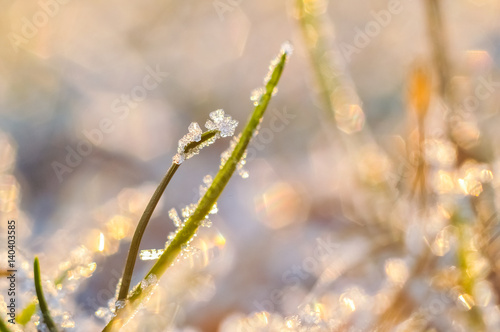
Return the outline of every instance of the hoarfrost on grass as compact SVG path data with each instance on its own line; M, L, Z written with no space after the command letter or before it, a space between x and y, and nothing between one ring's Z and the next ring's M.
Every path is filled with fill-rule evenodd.
M232 119L231 116L225 116L223 109L219 109L214 111L209 114L210 120L207 120L205 127L209 130L218 130L220 137L226 137L234 135L234 132L238 124L238 121Z
M199 193L200 199L201 199L211 185L213 180L211 176L210 175L206 175L203 179L203 184L199 186Z
M292 55L294 50L294 48L292 44L288 41L285 41L281 46L280 53L281 55L285 54L288 56Z
M173 158L173 162L177 164L181 164L185 159L188 159L193 156L193 155L199 153L199 150L195 152L196 151L190 151L189 153L185 153L185 149L187 145L193 142L199 142L201 139L202 131L198 123L192 122L188 128L188 133L181 138L178 142L178 146L177 153Z
M230 144L227 150L224 151L221 155L221 161L220 168L222 169L226 163L229 159L231 155L239 141L241 135L240 135L236 137L235 137L231 140ZM249 172L245 169L244 168L245 163L246 165L246 161L247 151L245 151L242 157L239 161L236 168L237 171L240 176L245 179L249 177Z
M176 227L180 227L182 225L182 221L179 216L176 209L175 208L173 208L168 211L169 217L173 222Z
M190 258L192 257L200 252L200 249L196 248L189 244L185 244L187 245L183 245L181 249L181 253L180 256L184 259Z
M143 260L155 260L159 258L164 251L163 249L148 249L146 250L141 250L140 255L140 259Z
M250 99L253 103L254 106L260 105L259 104L262 97L265 93L266 91L264 87L261 87L254 89L251 93Z
M212 226L212 223L208 216L208 214L201 222L201 226L204 227L208 228Z
M215 110L209 114L210 119L206 122L205 127L209 130L216 131L216 135L194 147L186 151L186 147L193 142L200 142L203 132L198 123L194 122L189 125L188 133L181 138L178 142L177 154L172 159L174 163L179 165L186 160L199 153L201 149L215 142L218 138L232 136L238 124L238 121L233 120L231 116L226 116L222 109Z
M177 154L173 157L173 161L174 163L179 165L182 164L182 163L185 159L183 152L182 154L177 153L179 154Z
M180 217L175 208L171 208L168 213L176 228L176 230L169 233L164 249L149 249L141 250L139 255L141 260L155 260L159 258L168 247L179 231L181 230L185 223L197 208L197 203L192 203L182 208ZM198 201L199 202L213 182L213 179L211 175L206 175L203 179L203 184L199 188L199 193L200 197ZM200 226L205 227L211 227L212 223L207 214L207 216L201 221ZM208 214L216 214L219 210L216 202L210 210ZM191 239L188 243L192 241Z
M186 206L182 209L182 217L186 219L190 217L194 212L196 209L197 205L192 203Z
M127 303L123 300L118 300L120 301L116 301L115 304L115 311L118 310L122 309L125 305Z
M67 329L76 327L76 323L75 322L72 318L69 312L64 312L62 316L61 327Z
M147 288L156 286L158 284L158 280L155 274L150 274L147 278L142 280L141 283L141 287L143 290Z

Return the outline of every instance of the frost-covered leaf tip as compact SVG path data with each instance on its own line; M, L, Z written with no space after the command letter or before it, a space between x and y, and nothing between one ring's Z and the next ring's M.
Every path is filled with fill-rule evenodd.
M203 133L198 123L194 122L190 124L188 133L179 140L178 145L177 153L173 158L173 163L180 165L185 160L199 153L201 149L215 142L218 138L232 136L238 123L238 121L232 119L231 116L225 116L224 110L220 109L210 113L210 120L207 120L205 126L209 131ZM200 144L192 144L198 142Z

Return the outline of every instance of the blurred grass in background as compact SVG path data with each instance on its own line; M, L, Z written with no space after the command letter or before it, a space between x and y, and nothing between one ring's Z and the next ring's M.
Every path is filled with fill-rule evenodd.
M203 124L212 110L222 108L243 124L253 106L249 92L261 85L270 59L284 40L291 40L296 50L285 72L258 135L249 151L249 179L234 179L219 201L219 211L210 229L199 235L202 258L180 263L163 281L143 316L156 311L158 320L142 321L149 331L192 327L202 331L246 329L275 331L273 326L315 326L317 330L370 330L376 323L385 331L396 326L403 330L495 330L499 325L497 259L494 233L497 178L499 20L500 2L487 0L433 1L303 1L303 11L313 19L303 27L295 1L131 2L54 2L3 2L0 23L0 208L2 220L15 219L18 223L19 260L26 259L25 282L19 278L20 304L27 305L34 293L29 270L33 256L38 253L46 278L53 280L63 271L70 271L64 295L48 291L47 297L67 298L63 309L71 312L78 331L96 330L106 322L93 314L114 295L133 230L147 202L176 151L177 143L193 120ZM215 175L224 144L220 142L185 164L170 185L142 240L142 249L163 248L167 235L174 227L168 217L170 207L180 208L198 199L198 188L206 174ZM136 278L149 269L151 262L137 262ZM336 107L340 97L347 99L348 108ZM441 10L436 22L433 9L436 3Z

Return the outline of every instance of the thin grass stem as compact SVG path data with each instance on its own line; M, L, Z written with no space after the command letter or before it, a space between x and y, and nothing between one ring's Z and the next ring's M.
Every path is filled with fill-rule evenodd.
M123 274L117 301L122 301L126 299L128 294L135 264L139 250L141 241L146 228L157 205L167 186L181 164L172 163L172 164L157 188L150 200L138 224L134 233L128 254ZM208 131L202 134L200 141L188 143L183 152L188 153L215 136L218 132L214 130L212 131Z
M34 279L35 287L40 309L42 313L44 323L50 332L58 332L56 325L51 317L49 309L44 296L43 291L41 280L41 275L39 262L38 257L35 257L34 262Z

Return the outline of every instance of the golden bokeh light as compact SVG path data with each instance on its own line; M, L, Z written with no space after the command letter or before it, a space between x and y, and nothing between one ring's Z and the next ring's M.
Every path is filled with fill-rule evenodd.
M283 182L276 183L261 196L256 198L256 210L264 214L261 220L267 226L273 229L278 229L295 223L302 222L305 220L308 209L308 203L303 195L293 186L289 183Z
M99 234L99 238L98 251L103 252L105 247L105 238L103 233L101 231Z
M335 109L335 118L337 123L337 127L342 131L347 134L352 134L360 131L363 129L365 122L365 115L360 105L356 104L352 104L348 105L343 105Z
M405 262L401 259L388 259L385 264L385 272L390 282L399 285L403 285L409 277L409 271L407 266Z
M7 174L0 174L0 211L5 213L12 212L17 208L18 202L20 199L20 187L16 179L13 175Z
M134 230L133 228L133 224L131 219L122 215L114 215L106 224L107 231L110 236L117 240L120 240L131 236Z

